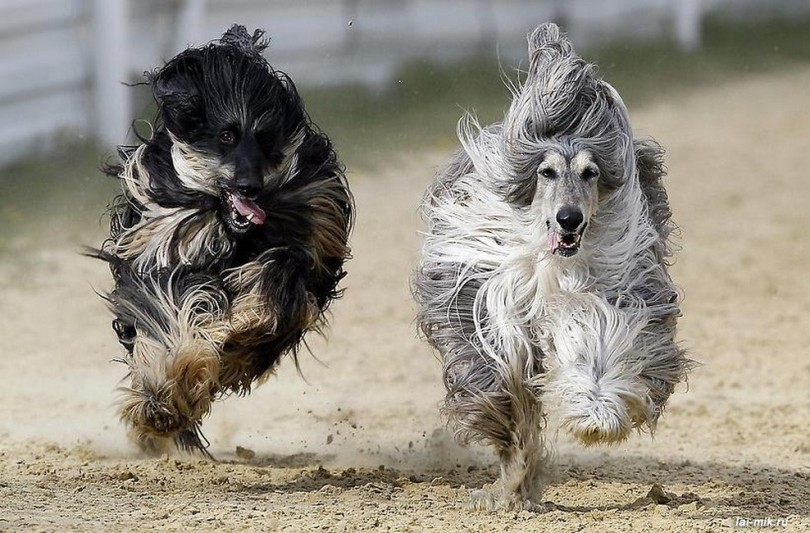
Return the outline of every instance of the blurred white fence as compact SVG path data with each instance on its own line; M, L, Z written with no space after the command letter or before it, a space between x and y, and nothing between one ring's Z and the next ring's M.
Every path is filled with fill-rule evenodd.
M92 126L92 56L86 42L86 2L79 0L5 0L0 6L0 163L12 160L31 149L37 140L53 138L54 133L62 129L68 129L78 132L89 132Z
M51 144L60 134L92 136L108 147L125 140L132 114L129 89L121 83L140 79L141 73L158 65L189 44L200 44L218 36L234 22L266 29L272 40L268 54L273 64L291 74L298 84L333 84L352 81L376 86L387 82L404 60L426 57L443 62L482 51L495 52L508 64L525 54L525 33L541 21L560 21L581 47L615 37L648 38L671 35L686 49L699 46L701 20L707 9L725 8L740 13L756 13L766 3L771 11L776 3L788 10L810 12L808 0L304 0L0 0L0 165Z

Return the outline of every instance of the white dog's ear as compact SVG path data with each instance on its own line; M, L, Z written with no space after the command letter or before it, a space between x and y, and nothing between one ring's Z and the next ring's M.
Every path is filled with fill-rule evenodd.
M639 179L643 182L657 183L661 178L667 174L667 169L665 165L665 150L655 139L648 137L646 138L634 139L634 148L636 159L636 164L639 174Z
M598 89L603 97L603 109L601 113L605 118L610 117L614 133L610 136L613 147L611 151L615 154L612 158L616 167L615 172L610 172L613 176L613 183L607 175L602 183L611 186L617 186L625 182L632 177L636 162L633 141L634 136L629 117L629 113L623 100L616 89L610 84L603 80L598 80Z

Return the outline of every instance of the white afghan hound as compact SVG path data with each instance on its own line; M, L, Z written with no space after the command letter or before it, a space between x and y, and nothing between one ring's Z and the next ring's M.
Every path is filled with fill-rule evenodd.
M586 445L621 442L636 428L653 429L675 385L685 379L690 363L675 340L680 296L667 271L673 251L669 238L674 226L661 178L665 173L662 148L653 140L634 140L625 106L615 89L597 77L595 67L579 57L555 24L544 24L529 34L530 65L525 84L515 89L514 99L503 122L483 128L470 116L460 122L459 135L463 149L428 189L423 208L427 224L422 260L413 284L421 308L418 319L421 330L441 356L447 393L443 409L460 443L483 442L493 446L501 465L501 488L496 492L475 491L472 501L479 508L538 509L553 466L553 451L543 434L549 415Z

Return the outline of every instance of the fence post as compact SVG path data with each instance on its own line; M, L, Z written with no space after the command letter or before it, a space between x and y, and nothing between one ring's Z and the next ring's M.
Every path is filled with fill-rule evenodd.
M178 30L175 38L173 54L183 50L190 45L201 45L206 36L205 31L206 0L183 0L179 6L178 19Z
M127 28L128 0L93 0L95 35L94 49L95 121L95 136L106 149L124 142L132 119L130 89L123 84L128 81Z
M689 51L697 49L701 43L701 31L703 12L702 0L680 0L674 3L675 15L674 13L675 31L676 39L679 47L683 50Z

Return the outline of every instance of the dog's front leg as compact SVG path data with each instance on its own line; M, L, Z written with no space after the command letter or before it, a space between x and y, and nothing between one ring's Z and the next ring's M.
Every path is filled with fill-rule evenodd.
M134 342L133 351L129 358L131 385L123 390L122 417L130 427L130 434L139 446L148 453L163 453L172 442L183 448L205 451L204 437L199 432L200 421L208 412L219 387L220 360L217 345L209 336L208 326L193 319L181 309L178 314L168 313L162 318L172 326L166 330L140 331Z
M317 285L309 257L305 252L289 248L275 248L264 253L255 260L229 271L226 277L226 287L231 295L231 304L222 345L222 366L220 378L223 388L241 392L249 390L253 380L267 376L283 354L289 351L294 353L304 334L316 325L321 312L316 295Z
M645 361L643 342L646 318L630 309L619 309L598 296L587 294L567 294L545 326L552 336L554 348L549 359L549 371L545 387L549 399L555 403L555 418L585 445L620 442L626 439L633 429L654 419L654 406L650 398L649 389L642 377Z
M548 510L548 506L542 503L543 492L553 476L554 464L553 452L543 433L545 426L545 418L537 387L536 376L527 376L521 365L513 365L505 375L501 375L503 389L490 398L480 397L473 400L474 407L489 414L479 419L484 423L479 429L492 444L500 463L500 487L495 490L475 490L471 495L473 508L481 510L493 510L497 509L543 511Z

